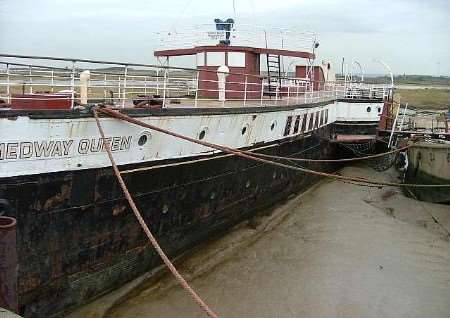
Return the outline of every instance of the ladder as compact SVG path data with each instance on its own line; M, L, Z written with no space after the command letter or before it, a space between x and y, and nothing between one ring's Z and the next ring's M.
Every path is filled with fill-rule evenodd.
M278 97L279 92L277 92L281 86L281 60L280 55L267 54L267 69L268 85L267 90L263 94L271 97L274 96Z

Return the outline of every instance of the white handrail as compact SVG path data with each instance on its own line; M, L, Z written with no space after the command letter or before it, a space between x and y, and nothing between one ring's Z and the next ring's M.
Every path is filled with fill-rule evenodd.
M139 98L151 99L154 93L158 94L163 90L162 103L165 108L176 98L189 106L188 101L192 101L193 106L198 108L200 101L216 100L215 96L218 91L216 79L201 79L200 71L196 69L187 69L173 68L172 76L168 77L169 67L149 66L137 68L130 68L128 64L123 64L119 70L104 70L97 68L99 62L95 61L96 68L86 68L91 74L88 86L88 100L102 99L106 102L108 90L114 103L120 102L122 107L130 107L132 101ZM255 101L260 106L268 106L315 103L340 98L384 98L389 95L389 87L382 85L375 86L363 83L319 82L314 85L309 79L290 77L277 77L275 90L269 90L275 86L274 82L270 83L267 77L248 74L239 74L243 80L227 81L227 86L225 90L227 101L242 101L241 107L255 106ZM4 98L10 103L21 99L29 99L31 96L17 96L18 87L29 88L30 93L35 93L35 87L39 87L36 92L56 91L70 88L71 106L75 106L80 86L80 75L83 70L75 67L77 62L70 60L71 68L29 65L24 68L23 64L13 67L9 63L0 61L0 65L6 65L5 72L0 67L0 98ZM312 86L319 86L320 91L311 91ZM165 76L160 76L162 70ZM39 100L45 98L40 95Z
M158 32L158 49L175 49L199 46L205 46L216 45L220 42L229 40L231 45L235 46L266 47L279 48L288 50L312 52L315 43L317 39L316 33L312 32L288 29L280 28L265 28L253 25L241 24L233 23L228 30L218 29L216 24L203 24L191 27L184 26L181 28Z

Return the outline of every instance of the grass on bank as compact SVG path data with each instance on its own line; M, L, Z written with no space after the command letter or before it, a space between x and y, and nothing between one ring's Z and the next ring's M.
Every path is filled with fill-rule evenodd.
M439 110L447 110L450 103L450 89L439 89L426 88L422 89L396 89L396 100L400 99L401 103L404 104L408 103L410 108L422 109Z

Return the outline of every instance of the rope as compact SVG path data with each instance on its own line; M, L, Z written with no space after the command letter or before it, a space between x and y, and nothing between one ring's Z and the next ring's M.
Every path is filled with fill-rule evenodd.
M240 157L280 167L294 170L309 174L340 180L350 181L367 184L377 185L381 187L384 186L409 187L426 188L450 187L450 184L439 185L433 184L426 185L385 182L374 181L365 178L348 176L343 176L321 172L289 165L260 158L257 157L236 149L199 140L189 137L149 124L143 122L114 110L103 108L99 108L98 111L114 118L119 119L165 134L184 140L227 153L230 153Z
M342 162L348 162L364 160L372 159L382 157L408 149L408 148L412 146L410 145L404 147L384 153L362 157L351 158L341 159L315 159L299 158L295 158L278 156L255 153L251 152L252 155L259 157L278 159L285 160L295 161L308 162L321 162L325 163ZM241 151L245 153L251 153L247 151L246 151Z
M128 202L134 213L139 223L153 246L165 264L181 285L191 296L196 303L204 310L209 317L216 318L220 318L199 296L190 286L187 282L177 270L173 264L164 252L146 224L133 199L122 177L113 157L109 144L105 142L105 148L112 165L115 174ZM94 109L93 111L98 129L102 138L106 140L104 132L99 119L97 111Z

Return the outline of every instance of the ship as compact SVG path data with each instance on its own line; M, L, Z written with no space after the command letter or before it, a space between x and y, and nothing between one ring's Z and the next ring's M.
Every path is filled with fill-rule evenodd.
M315 33L239 26L233 21L217 20L214 24L201 26L181 32L162 32L161 48L154 52L159 64L149 64L53 57L1 54L0 163L0 306L27 317L57 317L121 286L161 264L160 259L141 230L116 179L106 152L109 147L131 194L149 227L169 256L174 257L201 242L225 232L232 226L261 210L309 188L320 177L250 160L102 115L100 121L107 137L101 137L91 109L108 108L148 124L192 138L252 153L296 158L325 159L341 158L342 154L336 142L339 135L370 135L374 124L378 123L386 100L392 97L392 88L386 85L373 85L336 80L330 63L316 63L316 54L319 44ZM333 171L337 167L334 163L306 162L301 166L316 171ZM194 67L173 67L177 57L195 59ZM290 69L285 68L287 58L291 60Z

